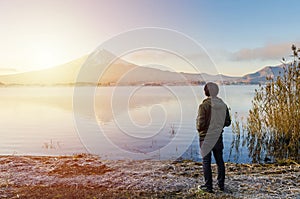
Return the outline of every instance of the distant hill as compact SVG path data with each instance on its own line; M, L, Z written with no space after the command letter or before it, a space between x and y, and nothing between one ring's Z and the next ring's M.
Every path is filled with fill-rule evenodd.
M16 74L4 75L0 76L0 82L7 85L15 85L13 84L20 85L45 85L66 84L74 82L75 82L75 78L76 78L81 66L84 62L86 59L86 57L83 57L68 63L62 65L47 69L40 70L21 73Z
M212 75L205 73L200 74L171 72L153 68L139 66L121 59L115 59L115 61L106 69L97 82L89 82L89 77L90 73L86 75L85 81L80 83L88 84L91 83L95 83L103 85L113 85L117 84L122 85L157 85L166 84L171 85L194 84L202 84L208 81L212 81L227 84L235 84L244 83L248 84L263 83L266 81L266 77L274 77L283 72L283 66L268 66L254 73L245 75L242 77L234 77L226 76L221 74L217 75ZM109 60L116 57L112 54L104 50L97 51L90 56L89 63L86 63L88 56L85 56L71 62L62 65L47 69L17 74L0 76L0 85L74 85L76 81L79 72L83 64L89 68L90 72L98 74L100 69L104 69L103 62L97 60L99 56L104 59L109 58Z
M85 62L89 56L83 56L83 57L62 65L47 69L40 70L27 72L16 74L4 75L0 76L0 83L7 85L71 85L75 83L79 72L82 66ZM100 81L103 82L112 82L116 81L121 75L134 68L137 67L136 65L129 63L123 60L117 59L105 73ZM94 69L92 70L96 71L99 66L93 64ZM107 56L112 56L112 55L107 52ZM88 83L93 83L91 82L85 82Z
M264 83L266 82L266 78L269 77L273 78L282 75L284 72L284 68L283 70L284 65L281 65L277 66L267 66L260 70L254 73L248 74L243 76L243 77L237 80L240 82L249 83L253 84L260 83Z

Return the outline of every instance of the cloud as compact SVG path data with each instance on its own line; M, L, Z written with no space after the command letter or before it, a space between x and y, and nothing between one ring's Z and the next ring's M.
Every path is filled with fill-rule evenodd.
M277 44L268 44L262 47L258 48L250 49L248 48L242 49L232 54L232 60L238 61L242 61L255 60L253 59L260 60L271 60L276 59L274 60L279 60L283 57L288 56L291 54L291 47L293 43L279 43ZM300 46L300 42L294 42L295 46Z

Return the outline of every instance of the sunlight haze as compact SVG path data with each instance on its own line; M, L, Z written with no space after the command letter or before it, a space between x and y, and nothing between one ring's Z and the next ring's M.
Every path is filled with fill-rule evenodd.
M0 21L1 25L0 40L0 74L21 72L33 70L39 70L64 64L91 53L104 41L125 31L145 27L159 27L174 30L186 35L202 45L214 61L219 72L226 75L239 76L256 71L267 65L279 65L282 57L288 57L291 44L299 44L300 40L298 19L295 15L299 6L299 1L215 1L201 1L191 0L187 1L171 0L162 1L132 0L121 1L113 0L77 0L73 1L67 0L0 0ZM173 69L180 72L194 72L184 65L179 64L175 59L168 63L174 63ZM135 56L128 55L130 61L136 64L148 65L149 58L145 56L145 60L140 60L141 56L136 60L131 58ZM165 62L160 60L160 65Z

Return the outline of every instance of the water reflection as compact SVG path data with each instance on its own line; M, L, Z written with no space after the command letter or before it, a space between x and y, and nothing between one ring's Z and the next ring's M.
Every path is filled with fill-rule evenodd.
M0 121L1 129L0 154L25 154L54 155L87 152L84 145L88 145L91 150L104 157L113 159L136 158L166 159L176 157L185 152L184 157L196 160L200 159L195 121L198 105L204 98L201 87L193 87L195 93L191 93L185 86L168 88L158 87L127 87L98 87L93 94L94 104L91 105L94 111L92 116L87 112L84 105L79 113L87 123L93 123L89 117L96 117L96 123L90 126L96 125L100 130L95 131L89 126L85 126L84 139L79 139L73 113L73 88L69 87L13 87L0 89ZM221 94L233 112L237 112L246 115L251 103L255 86L225 86ZM232 137L231 128L226 128L224 134L225 150L224 159L228 159ZM87 92L90 88L82 86L80 101L85 102ZM245 162L249 161L246 156L242 155L240 161ZM94 140L88 139L96 136ZM245 154L248 150L242 150ZM104 132L100 136L99 132Z
M73 121L71 112L72 108L72 90L69 88L35 88L14 87L10 88L0 88L0 109L1 107L0 115L1 135L0 144L1 145L0 152L2 154L45 154L49 155L56 154L70 154L70 151L77 152L84 152L84 149L75 133ZM61 147L56 147L56 150L49 150L50 148L44 147L46 143L52 142L55 143L59 143Z
M89 121L84 120L84 118L78 119L79 126L81 129L79 133L82 141L90 152L98 154L110 147L124 156L128 156L136 158L166 159L180 156L188 147L192 142L196 134L195 129L188 131L185 130L186 119L191 117L191 110L193 110L193 115L198 102L193 93L194 91L188 87L125 87L103 88L97 88L95 99L95 109L93 110L97 120L97 126ZM82 105L87 107L83 109L82 115L92 115L89 111L85 111L90 107L87 103ZM89 136L81 126L85 127L89 126ZM102 141L97 143L95 140ZM192 120L194 124L194 117Z

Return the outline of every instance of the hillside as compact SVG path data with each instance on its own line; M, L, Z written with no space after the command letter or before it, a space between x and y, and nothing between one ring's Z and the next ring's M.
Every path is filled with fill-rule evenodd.
M69 85L74 84L77 80L78 73L85 62L89 56L83 56L83 57L62 65L47 69L16 74L8 75L4 75L0 76L0 82L5 85L61 85L59 84L65 85L65 84ZM120 59L117 59L105 72L101 79L98 81L102 82L114 82L118 80L124 73L131 70L137 66ZM92 72L97 72L102 66L97 65L98 63L95 65L92 64L88 67L92 68ZM107 57L112 55L105 51ZM94 83L92 82L85 82L88 83Z
M0 76L0 82L6 85L15 85L13 84L22 85L45 85L66 84L74 82L75 82L75 78L76 78L81 66L84 62L86 59L86 57L83 57L68 63L51 68L42 70L28 72L16 74L4 75Z
M234 77L226 76L221 74L217 75L212 75L204 73L199 74L171 72L153 68L139 66L121 59L116 59L114 55L104 50L100 50L90 55L88 64L86 61L89 56L85 56L71 62L62 65L47 69L17 74L0 76L0 85L61 85L74 85L77 81L78 74L82 66L88 67L89 71L84 77L84 81L80 81L80 83L108 85L113 85L117 84L122 85L139 85L143 84L156 85L167 84L172 85L195 84L201 84L208 81L212 81L227 84L252 84L263 83L266 81L266 77L274 77L280 75L283 71L283 66L268 66L254 73L248 74L241 77ZM99 74L99 80L93 83L90 79L91 74ZM105 63L105 59L111 60L115 59L115 61L107 67Z
M273 78L278 76L284 73L283 65L278 65L280 66L267 66L260 70L254 73L249 74L245 75L240 79L238 81L246 83L256 84L257 83L262 83L266 82L266 78L269 77Z
M160 70L160 69L138 66L121 59L117 59L110 65L106 69L105 61L96 60L100 57L104 59L112 59L114 55L104 50L102 50L91 55L90 56L89 63L86 63L87 57L86 56L65 64L51 68L42 70L23 73L10 75L4 75L0 76L0 82L4 85L71 85L76 83L78 74L83 64L85 64L85 67L89 67L89 72L83 79L86 81L79 83L98 83L96 82L92 82L89 77L92 74L98 73L102 70L105 72L99 76L99 83L103 85L110 84L130 85L141 84L172 84L179 85L191 83L197 84L206 81L221 81L220 78L224 81L232 81L238 79L235 77L230 77L222 75L211 75L203 73L202 74L180 73Z

